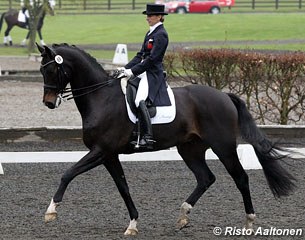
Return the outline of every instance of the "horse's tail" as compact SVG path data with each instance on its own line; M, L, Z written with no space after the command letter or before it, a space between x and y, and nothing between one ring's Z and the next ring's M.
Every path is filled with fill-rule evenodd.
M2 13L0 20L0 32L1 32L3 21L5 13L6 12Z
M257 126L253 118L247 108L244 102L237 96L233 94L228 93L238 112L238 121L239 125L240 133L243 139L252 145L254 149L259 161L262 166L265 175L269 186L271 190L275 197L285 196L292 192L295 187L295 183L296 179L285 169L281 166L278 160L282 159L286 156L277 152L282 149L278 147L265 136L260 130Z

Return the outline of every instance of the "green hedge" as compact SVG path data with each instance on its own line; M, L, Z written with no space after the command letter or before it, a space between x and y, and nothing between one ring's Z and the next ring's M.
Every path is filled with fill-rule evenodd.
M305 54L302 52L285 52L277 53L265 52L243 51L224 49L215 49L211 50L199 49L187 50L181 49L167 54L165 60L165 67L168 73L169 81L182 81L185 83L202 84L214 87L223 91L235 93L243 98L253 115L257 120L259 124L305 124Z

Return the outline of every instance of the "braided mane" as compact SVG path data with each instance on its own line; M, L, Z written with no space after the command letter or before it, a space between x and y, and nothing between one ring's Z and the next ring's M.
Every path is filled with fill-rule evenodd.
M66 48L70 48L75 50L79 52L87 58L89 62L93 64L97 66L96 67L101 69L107 76L108 74L105 70L101 65L102 64L98 63L97 59L95 58L85 51L74 45L70 45L66 43L63 43L59 44L52 44L52 48L62 47Z

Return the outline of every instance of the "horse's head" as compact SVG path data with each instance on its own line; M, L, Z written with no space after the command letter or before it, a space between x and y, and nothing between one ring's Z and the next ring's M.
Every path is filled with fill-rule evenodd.
M42 57L40 70L43 76L44 82L44 88L43 103L49 108L53 109L59 105L61 99L66 99L66 100L78 98L89 94L109 85L111 82L108 74L97 61L97 60L84 51L73 45L69 45L65 43L61 44L53 44L52 47L45 46L41 47L36 43ZM66 87L69 82L72 87L67 89Z
M63 92L67 85L69 81L68 75L64 68L64 58L55 51L55 49L45 46L42 47L36 44L40 52L42 57L40 70L43 76L44 82L44 89L43 102L48 108L53 109L60 104L60 99L59 94L63 93Z

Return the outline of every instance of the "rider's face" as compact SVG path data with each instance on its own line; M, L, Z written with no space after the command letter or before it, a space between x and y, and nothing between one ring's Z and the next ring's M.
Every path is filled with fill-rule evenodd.
M149 26L153 26L154 25L160 21L162 16L160 15L147 15L146 17L147 23L148 21Z

